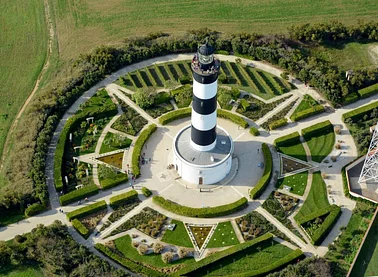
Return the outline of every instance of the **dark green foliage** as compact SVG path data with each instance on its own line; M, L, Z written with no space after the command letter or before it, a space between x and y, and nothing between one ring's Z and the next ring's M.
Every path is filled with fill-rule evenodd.
M270 130L274 130L280 127L285 126L289 123L288 122L286 118L282 118L280 119L275 121L269 124L269 128Z
M378 93L378 84L375 84L373 85L357 91L358 95L362 98L365 98L370 97L370 96L375 94Z
M333 132L333 127L332 123L328 120L327 121L321 122L306 128L301 131L303 137L307 140L314 136L320 136L326 134L330 132Z
M81 235L86 239L89 237L90 233L88 229L76 218L74 219L73 219L71 223L73 226L79 233Z
M330 212L322 224L315 232L311 238L312 243L315 245L320 245L321 243L326 237L332 229L333 227L336 223L341 214L341 209L339 206L333 205L329 208Z
M39 203L34 203L25 209L25 216L29 217L40 213L45 210L47 208Z
M295 122L309 117L318 114L323 113L325 110L324 106L320 105L315 105L315 106L293 114L290 118L291 120Z
M179 80L179 83L183 85L188 84L192 82L192 78L189 76L186 75L179 77L178 82Z
M128 181L128 175L122 172L120 172L106 165L100 164L98 168L98 173L100 184L103 190L109 189L114 187L120 184L124 183Z
M249 102L245 99L244 98L240 100L240 105L243 111L247 111L249 110L251 105L250 106Z
M360 119L361 119L366 115L368 115L378 108L378 101L370 104L356 109L349 112L343 114L342 117L343 121L346 122L348 118L349 119L354 122L355 122Z
M101 201L97 202L70 212L66 214L68 220L70 220L70 221L76 218L79 218L95 213L95 212L107 209L107 205L104 199Z
M98 187L97 186L93 184L93 185L86 186L80 189L69 192L64 195L59 197L59 200L62 206L64 206L75 201L81 200L87 197L97 194L99 191Z
M169 103L171 99L171 97L169 93L167 92L162 91L162 92L157 93L154 98L154 104L157 105L165 103Z
M152 195L152 193L148 188L144 187L142 187L142 192L145 197L148 197Z
M249 248L250 247L254 247L262 242L271 240L273 238L273 234L267 233L253 240L249 241L245 243L230 247L226 250L215 253L195 263L195 264L184 267L183 269L177 272L177 275L182 276L195 276L195 271L200 270L211 264L213 264L222 259L227 258L231 258L234 254Z
M300 143L300 135L298 132L294 132L294 133L289 134L282 137L278 138L274 141L274 146L277 147L281 147L293 145L299 143Z
M252 134L254 136L259 136L260 134L259 130L257 128L252 126L250 129L250 134Z
M181 109L173 111L163 115L159 118L159 123L163 125L165 125L175 120L182 118L189 117L191 114L191 108L183 108L185 109Z
M359 95L356 93L351 93L349 94L344 98L343 105L345 105L355 102L359 100Z
M135 177L139 177L140 175L140 167L139 160L141 156L143 146L152 134L156 131L157 127L155 124L151 124L144 130L142 132L138 137L134 145L134 149L132 155L132 167L133 173Z
M183 108L188 107L192 100L192 94L193 96L192 90L193 90L191 86L188 84L183 86L182 86L173 90L171 90L172 97L174 98L178 108Z
M221 109L217 109L217 115L218 117L227 119L233 122L241 127L245 129L246 128L249 126L248 122L241 117L237 115L227 111Z
M167 210L174 213L185 216L190 217L206 218L210 218L227 215L241 210L245 208L248 204L248 200L244 197L232 203L224 205L212 207L199 208L195 208L184 206L164 198L160 196L154 196L153 199L154 203Z
M138 198L138 194L137 191L133 190L120 194L116 196L111 197L109 203L109 204L112 208L116 208L122 205L133 202Z
M263 192L268 184L271 178L273 166L272 156L269 148L267 144L263 143L262 146L262 151L264 156L265 164L263 175L254 188L250 191L250 195L251 199L255 199L259 197Z

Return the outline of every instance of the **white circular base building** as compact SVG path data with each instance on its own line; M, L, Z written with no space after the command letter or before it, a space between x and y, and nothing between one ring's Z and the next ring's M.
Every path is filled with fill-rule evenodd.
M200 151L193 147L191 141L191 125L189 125L180 130L176 136L173 143L174 154L173 163L177 172L183 180L193 184L206 185L217 183L226 177L230 173L232 162L232 156L234 149L233 141L229 134L221 127L217 126L216 133L216 138L214 147L208 151Z

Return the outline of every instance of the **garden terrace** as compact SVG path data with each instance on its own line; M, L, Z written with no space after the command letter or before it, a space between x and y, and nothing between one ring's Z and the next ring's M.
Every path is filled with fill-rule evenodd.
M100 150L100 154L113 151L116 150L128 148L131 144L132 140L123 135L111 133L112 132L108 132L105 137Z
M306 169L309 169L309 165L305 164L287 157L281 155L281 175L284 175L293 172Z
M198 249L201 249L210 233L210 232L214 226L212 225L204 225L199 226L195 225L187 224L187 228L189 229L191 234L193 235L196 246L197 244Z
M238 244L240 243L236 235L233 227L230 221L226 221L228 222L224 222L218 223L211 238L210 239L208 245L207 243L207 248L213 248L229 246Z
M291 187L290 192L301 196L303 195L307 185L308 176L308 172L306 171L304 172L298 173L294 175L287 176L283 178L277 180L276 187L282 189L286 187Z
M100 161L112 166L118 169L122 169L122 163L124 155L124 153L123 151L118 153L102 156L95 159L98 159Z
M298 132L296 132L282 137L275 140L274 144L279 152L280 152L288 156L290 156L307 162L307 156L304 148L301 141L300 142L300 137Z
M183 222L176 220L172 219L170 223L171 224L175 224L176 226L173 231L168 229L166 230L162 239L162 241L166 243L175 245L189 248L193 248L193 245L188 235L188 233L185 227Z
M280 111L276 113L262 124L261 125L264 129L269 130L269 125L275 121L285 118L286 116L291 110L296 103L297 103L298 99L297 99L293 101L283 109Z

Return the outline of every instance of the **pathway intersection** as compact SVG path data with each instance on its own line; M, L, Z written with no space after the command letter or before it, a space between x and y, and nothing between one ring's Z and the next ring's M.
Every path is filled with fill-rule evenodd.
M209 194L202 194L196 189L188 189L183 185L177 185L166 168L173 138L178 129L188 124L188 119L177 120L168 126L162 126L153 118L123 94L121 90L132 93L112 83L122 76L133 71L158 63L187 60L191 59L194 54L178 54L151 59L128 66L114 73L87 91L69 108L60 121L53 135L46 160L46 175L50 198L51 210L41 214L4 227L0 229L0 240L8 240L19 234L29 232L39 224L49 225L58 219L70 226L65 214L60 212L59 194L55 191L54 182L54 155L58 139L67 120L78 110L79 106L95 94L98 89L105 87L110 95L115 95L130 106L151 123L155 123L159 128L148 142L147 156L152 158L153 162L141 168L142 176L135 184L138 190L143 186L153 187L157 193L183 205L195 207L200 207L204 205L213 206L229 203L238 199L242 196L249 198L249 190L252 183L251 178L259 179L262 173L260 168L249 169L250 175L237 174L229 185L221 186ZM258 212L296 244L308 255L324 256L329 246L340 233L340 227L347 225L356 202L344 196L341 168L357 157L357 150L352 137L341 118L342 114L363 105L377 100L372 96L328 113L324 113L296 123L292 123L281 129L268 132L261 129L261 136L253 137L245 130L241 130L234 124L222 119L218 119L219 124L227 129L233 138L238 140L235 144L235 153L238 157L239 161L240 172L249 171L241 168L255 162L251 160L262 159L262 155L248 150L259 148L262 143L272 144L276 138L301 130L306 127L329 119L332 124L342 126L342 133L336 136L336 140L345 141L346 148L342 152L337 163L334 163L332 168L323 163L319 164L320 171L328 176L325 180L326 184L330 189L329 197L330 203L341 206L343 213L327 237L319 247L314 247L293 220L291 221L306 239L305 243L268 212L260 206L275 188L276 178L272 178L271 182L259 200L249 200L249 206L245 209L231 215L217 218L190 218L178 215L165 210L153 203L151 199L142 198L143 202L96 237L93 235L86 241L71 228L74 239L88 247L98 255L103 256L92 247L95 243L104 241L104 237L134 215L138 213L145 207L149 207L171 218L190 223L215 223L231 220L232 225L236 228L234 219L252 211ZM297 101L290 113L297 107L305 94L309 94L316 99L323 99L317 92L294 79L289 79L298 87L282 97L292 94L291 98L282 103L273 110L255 122L245 118L251 125L262 124L277 112L290 105L293 101ZM109 199L113 196L131 189L128 185L122 185L110 191L101 192L82 205L71 205L63 207L63 211L68 212L100 200L104 200L109 204ZM241 58L243 64L253 63L255 67L280 77L281 70L262 62L248 60ZM111 128L112 124L121 113L119 108L119 113L105 128L96 147L96 155L107 132L122 133ZM311 188L312 172L308 176L307 185L302 200L306 198ZM131 155L136 137L131 137L133 142L128 152L126 163L131 164ZM239 57L218 55L219 59L234 62ZM277 154L274 158L273 172L279 170L279 159ZM309 148L304 144L307 157L311 159ZM258 99L264 102L275 101L278 97L270 100ZM290 216L291 220L300 209L298 207L295 213ZM163 181L159 176L167 176ZM234 108L231 112L237 113ZM99 185L98 179L94 182ZM304 204L301 199L300 205Z

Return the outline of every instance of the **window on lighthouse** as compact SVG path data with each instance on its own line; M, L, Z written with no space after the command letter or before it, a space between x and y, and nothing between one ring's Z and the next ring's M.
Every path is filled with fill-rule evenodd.
M212 62L213 60L213 55L207 55L209 56L205 55L199 54L199 59L200 63L204 64L208 64Z

